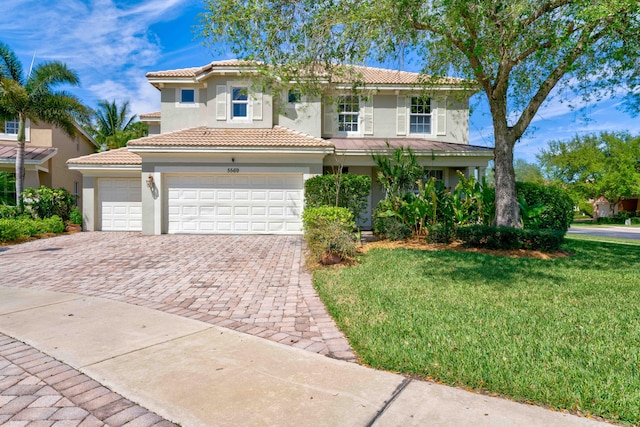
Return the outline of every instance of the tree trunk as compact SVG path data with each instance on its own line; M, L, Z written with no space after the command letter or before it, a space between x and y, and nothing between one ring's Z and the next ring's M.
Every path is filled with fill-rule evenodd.
M16 206L20 206L22 192L24 189L24 182L25 174L24 165L25 139L25 125L26 125L24 116L20 113L19 118L19 122L17 138L16 157Z
M513 159L513 148L515 144L515 140L509 133L508 128L494 127L495 131L495 196L496 210L495 225L500 226L506 226L520 228L519 208L517 200L515 182L515 175Z

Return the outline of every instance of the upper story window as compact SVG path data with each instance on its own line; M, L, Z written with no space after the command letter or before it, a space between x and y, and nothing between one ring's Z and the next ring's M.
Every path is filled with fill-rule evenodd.
M295 89L290 89L288 92L288 103L293 104L300 103L302 98L301 93L299 90Z
M357 133L358 131L359 118L360 106L358 97L352 96L343 96L338 99L338 132L350 132Z
M232 118L248 118L248 108L249 104L248 87L231 87L231 112Z
M411 97L410 113L409 132L412 134L432 134L431 117L432 117L431 110L431 101L429 98L419 97Z
M19 124L18 120L13 120L11 121L5 121L4 124L4 133L13 135L17 135L18 133Z
M176 88L176 107L181 108L197 108L198 106L199 90L195 88Z
M180 102L183 103L195 103L195 90L193 89L181 89L180 94Z

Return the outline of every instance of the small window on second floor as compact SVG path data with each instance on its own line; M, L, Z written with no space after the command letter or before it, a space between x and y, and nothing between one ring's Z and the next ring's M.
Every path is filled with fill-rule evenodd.
M181 89L180 94L180 103L191 104L195 103L195 90L193 89Z
M352 132L357 133L358 131L359 113L360 109L358 97L352 96L339 97L338 104L338 132Z
M429 98L419 97L411 97L410 118L410 134L431 134L431 102Z
M301 101L301 94L299 90L295 89L292 89L288 91L288 103L293 104L302 102Z
M19 122L17 120L13 120L11 121L5 121L4 124L4 133L9 134L17 135L18 133Z
M232 108L231 110L232 114L232 118L248 118L248 107L249 103L248 92L248 87L232 87L231 94L232 92L231 100Z

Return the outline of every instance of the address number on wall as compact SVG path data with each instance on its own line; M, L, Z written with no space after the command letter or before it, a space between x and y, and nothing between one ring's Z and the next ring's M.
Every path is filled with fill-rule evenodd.
M240 169L238 168L227 168L227 173L239 173L240 171Z

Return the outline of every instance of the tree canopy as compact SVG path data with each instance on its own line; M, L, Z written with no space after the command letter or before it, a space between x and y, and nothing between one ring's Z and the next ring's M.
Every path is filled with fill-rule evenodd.
M539 166L535 163L530 163L523 159L516 159L514 163L514 168L516 181L521 182L529 182L539 184L545 184L545 179Z
M575 90L587 98L607 91L612 93L623 84L636 94L640 81L637 65L640 48L640 4L635 0L382 0L375 1L345 0L205 0L205 11L201 16L201 34L210 43L243 58L262 62L272 81L295 82L304 90L315 91L334 76L359 88L362 79L357 72L345 72L341 65L358 65L373 61L386 63L404 58L415 61L425 76L424 84L428 87L448 75L463 78L484 93L488 101L493 122L495 149L496 224L511 226L519 226L512 150L544 102L554 91Z
M615 204L623 199L637 197L640 193L640 136L633 137L628 133L603 133L596 135L577 136L568 141L550 141L547 149L543 149L537 157L546 175L551 179L562 184L572 192L585 199L603 197Z
M54 86L62 85L79 86L79 80L77 74L62 63L57 61L46 62L36 65L31 71L29 75L25 75L21 64L14 51L0 41L0 120L18 120L16 163L16 199L17 203L24 188L24 157L26 120L36 123L42 121L56 126L73 138L75 134L77 120L86 119L88 110L77 97L63 90L55 91Z
M129 140L145 136L149 133L146 124L136 121L137 116L130 113L128 100L118 105L115 100L110 102L102 99L98 104L98 108L94 113L94 119L90 124L85 127L93 136L98 143L107 147L110 149L124 147Z

